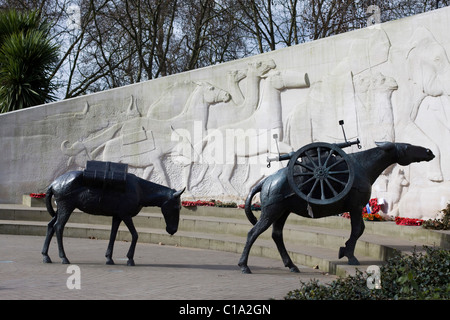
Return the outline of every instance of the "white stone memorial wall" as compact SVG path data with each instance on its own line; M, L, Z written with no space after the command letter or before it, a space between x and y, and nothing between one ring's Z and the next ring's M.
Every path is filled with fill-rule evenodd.
M384 198L389 214L413 218L435 218L450 200L450 63L448 56L450 48L450 7L303 44L240 60L102 92L0 115L0 203L20 203L23 194L45 191L54 178L67 171L83 169L88 159L129 163L129 171L147 179L179 189L187 185L186 199L218 200L243 202L251 187L263 177L272 173L285 163L273 163L270 169L266 167L266 156L293 151L311 142L342 142L344 138L338 122L343 119L348 140L360 139L363 149L375 147L375 141L405 142L430 148L437 157L432 161L404 167L396 165L386 170L373 186L373 197ZM358 152L357 147L351 147L345 152Z

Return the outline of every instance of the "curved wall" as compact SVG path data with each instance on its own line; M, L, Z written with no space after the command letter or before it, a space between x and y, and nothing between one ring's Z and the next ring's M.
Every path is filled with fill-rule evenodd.
M344 119L347 138L352 140L359 136L364 149L373 148L375 141L406 142L430 148L437 156L432 162L414 164L407 167L393 166L378 179L373 188L373 196L385 199L390 212L395 215L422 218L434 218L450 199L450 64L447 54L450 49L450 7L439 10L240 60L94 94L0 115L0 203L19 203L23 194L45 191L48 184L56 177L66 171L83 168L87 160L121 161L129 164L130 172L177 189L187 185L188 191L183 197L206 200L213 199L243 201L251 187L264 176L273 173L282 163L273 163L270 169L266 167L267 154L292 151L314 141L343 142L343 136L338 121ZM358 151L350 148L346 152Z

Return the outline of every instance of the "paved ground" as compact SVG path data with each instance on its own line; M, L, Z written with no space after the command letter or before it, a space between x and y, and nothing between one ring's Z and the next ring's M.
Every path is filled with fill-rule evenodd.
M33 236L0 235L0 300L10 300L29 299L33 300L48 299L76 300L83 299L114 299L215 300L252 300L283 299L286 293L299 287L300 280L307 281L312 278L325 282L333 281L336 277L308 267L300 267L301 274L293 274L283 267L281 260L270 259L250 256L249 264L254 274L248 275L241 274L237 264L239 254L152 244L138 243L135 256L136 267L126 267L126 253L130 245L126 242L116 242L114 254L115 266L105 265L104 254L108 241L100 240L65 238L65 251L72 264L79 267L81 289L69 289L66 283L73 284L77 272L67 272L70 265L62 265L58 257L56 241L52 241L49 254L54 264L44 264L40 253L45 237Z

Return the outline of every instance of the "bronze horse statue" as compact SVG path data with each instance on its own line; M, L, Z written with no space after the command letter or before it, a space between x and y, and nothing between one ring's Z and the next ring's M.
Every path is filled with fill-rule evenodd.
M127 265L134 266L134 253L138 235L133 223L132 218L138 214L143 207L152 206L160 207L166 223L166 231L172 236L178 228L181 205L180 197L184 190L178 191L140 178L130 173L125 173L124 179L125 185L123 190L107 189L101 186L90 186L85 183L83 177L83 171L72 171L58 177L49 187L46 194L46 207L52 218L48 225L46 238L42 251L43 263L52 263L48 253L49 246L52 236L56 232L59 254L63 264L70 264L65 254L63 244L63 229L71 214L76 208L88 214L107 216L112 216L112 225L109 242L106 253L107 264L114 264L112 257L113 248L119 225L123 221L132 235L132 240L127 256ZM52 196L55 200L57 205L56 213L52 206Z
M248 219L254 226L248 233L247 240L241 257L238 264L243 273L251 273L248 263L248 255L253 244L260 234L269 228L273 224L272 237L277 247L285 266L289 268L291 272L300 272L292 261L286 250L283 239L283 228L287 218L291 212L304 217L318 218L335 215L345 212L349 212L351 217L351 232L349 240L345 243L345 247L340 247L338 258L346 256L350 265L360 265L354 254L357 239L363 234L365 228L361 210L369 201L373 184L380 174L389 166L396 163L405 166L414 162L429 161L435 157L431 150L418 146L402 143L383 142L377 143L377 147L364 151L348 154L349 161L351 161L355 176L353 184L348 194L344 197L324 210L317 206L311 205L294 193L288 183L288 168L283 168L260 182L250 191L245 203L245 212ZM260 220L256 218L251 210L251 199L260 192L261 208ZM341 164L336 162L333 169L337 172L346 168L340 168Z

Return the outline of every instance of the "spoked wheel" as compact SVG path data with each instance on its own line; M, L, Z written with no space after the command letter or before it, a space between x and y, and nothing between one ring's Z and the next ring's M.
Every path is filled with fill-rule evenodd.
M288 164L288 181L292 189L296 194L309 203L320 205L325 205L334 203L344 198L350 190L354 181L354 172L353 165L348 155L339 147L333 144L321 142L309 144L299 149L291 158Z

